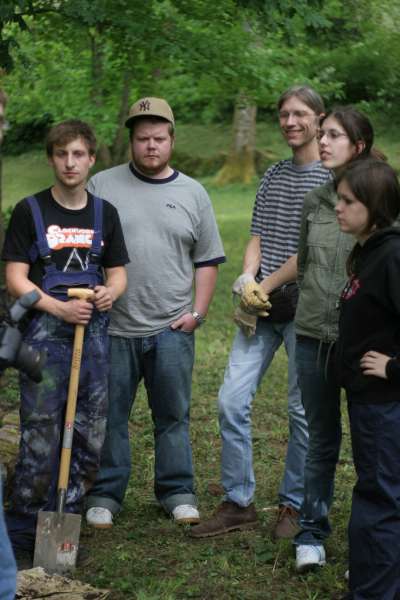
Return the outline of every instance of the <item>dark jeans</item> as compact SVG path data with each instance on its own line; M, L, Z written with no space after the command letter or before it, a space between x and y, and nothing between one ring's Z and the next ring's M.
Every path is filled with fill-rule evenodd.
M128 421L139 382L144 379L154 425L155 453L155 496L168 513L181 504L195 504L192 459L189 430L192 373L194 358L194 335L168 328L154 336L134 338L111 336L110 399L106 438L102 453L101 466L96 482L88 499L87 507L101 506L115 513L120 510L129 480L131 468L131 453L128 431Z
M341 441L340 387L335 383L333 376L333 363L331 346L312 338L298 335L296 343L296 360L298 377L309 433L309 443L305 466L304 481L304 502L301 509L300 522L301 530L294 539L295 545L320 545L329 534L331 530L328 517L333 498L335 470L338 459Z
M354 463L358 478L353 490L352 507L349 525L349 559L350 573L349 586L354 600L398 600L400 596L400 401L380 404L363 404L352 401L351 394L348 394L348 407L350 422Z
M7 533L4 520L2 497L2 480L1 471L2 467L0 464L0 600L14 600L16 589L16 565L11 546Z
M56 507L58 474L74 336L74 326L42 312L38 317L32 320L24 336L25 341L36 349L47 351L47 358L41 383L35 383L24 374L20 374L21 405L20 409L21 427L21 439L18 459L16 464L14 486L9 510L6 515L7 527L13 546L33 550L38 510L54 511ZM81 513L85 495L95 480L100 461L101 448L105 437L108 393L108 315L96 311L85 331L71 458L71 463L65 510L72 513Z

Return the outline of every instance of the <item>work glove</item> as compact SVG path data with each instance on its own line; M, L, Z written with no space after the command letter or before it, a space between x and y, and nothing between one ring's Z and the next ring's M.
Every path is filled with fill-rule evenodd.
M250 314L255 314L261 316L268 316L267 311L271 306L268 300L268 296L264 291L260 284L255 281L254 276L249 273L242 273L235 281L232 288L233 293L240 296L240 305L242 309Z
M254 282L255 282L254 276L248 273L242 273L235 281L232 288L232 292L237 295L242 296L242 295L244 291L244 287L247 283Z
M238 325L246 337L250 337L254 335L256 330L257 320L257 316L249 313L245 311L239 306L237 306L234 312L233 319L236 325Z
M259 316L267 316L270 314L266 311L272 307L268 299L268 295L264 291L260 284L254 281L245 284L241 295L240 306L247 313Z

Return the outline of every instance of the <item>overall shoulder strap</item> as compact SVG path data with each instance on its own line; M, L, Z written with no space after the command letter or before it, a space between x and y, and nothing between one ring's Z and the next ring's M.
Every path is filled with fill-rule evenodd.
M34 222L36 232L37 240L36 244L39 252L39 254L42 258L47 257L51 255L51 251L47 242L44 223L43 218L39 204L35 196L31 196L27 198L28 205L29 204Z
M100 256L101 252L102 232L103 226L103 200L97 197L93 196L94 206L94 232L92 240L91 253L95 255Z

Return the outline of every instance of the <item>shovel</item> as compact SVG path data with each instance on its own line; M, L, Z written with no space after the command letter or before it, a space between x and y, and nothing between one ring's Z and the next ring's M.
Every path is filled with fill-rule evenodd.
M75 329L73 351L66 409L63 438L58 481L57 512L39 511L36 532L34 559L34 567L41 566L50 574L56 573L63 574L74 570L77 560L81 522L81 515L64 512L69 477L72 445L82 351L85 325L76 324ZM93 289L69 288L68 297L90 300L94 295Z

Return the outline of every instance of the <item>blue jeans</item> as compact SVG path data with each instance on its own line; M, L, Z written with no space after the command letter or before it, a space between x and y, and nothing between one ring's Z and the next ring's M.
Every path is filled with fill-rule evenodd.
M165 510L170 513L179 504L195 504L192 458L189 431L192 374L194 359L194 335L168 328L153 336L130 338L111 336L111 368L109 384L109 409L106 438L103 448L99 473L87 501L87 507L101 506L115 513L120 510L128 484L131 470L131 453L128 431L128 421L139 383L143 377L154 424L155 454L155 495Z
M352 402L351 393L347 393L354 464L358 476L353 491L351 515L349 525L349 586L353 600L397 600L400 596L400 438L400 401L377 404L364 404L357 402Z
M2 499L2 485L1 470L0 473L0 600L14 600L16 589L16 565L11 546L7 533L4 519Z
M297 370L309 432L309 446L306 460L304 478L305 483L304 496L304 503L301 510L300 522L301 530L295 538L294 544L319 545L328 536L331 530L328 519L328 515L333 497L335 471L340 449L341 437L340 388L334 380L332 350L331 345L310 337L298 336L296 347Z
M236 334L223 381L219 394L219 419L222 442L222 474L221 479L225 494L225 499L244 507L252 502L255 490L255 481L252 462L251 414L251 404L262 378L280 345L284 342L288 358L288 397L289 437L284 474L279 491L280 503L299 509L303 500L303 473L308 440L307 426L298 386L294 359L295 343L294 325L292 321L284 324L274 324L259 319L255 335L249 338L239 330Z

